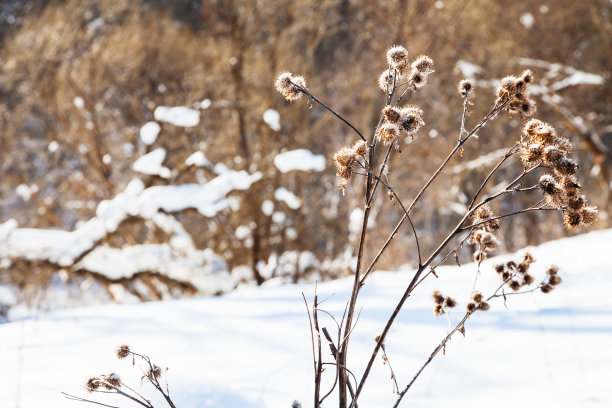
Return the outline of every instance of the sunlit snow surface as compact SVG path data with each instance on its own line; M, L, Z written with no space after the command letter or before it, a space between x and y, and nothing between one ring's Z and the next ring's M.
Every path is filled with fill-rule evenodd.
M87 394L81 386L89 376L115 371L144 394L153 395L151 388L140 386L140 372L129 362L114 359L115 346L125 343L168 369L169 390L178 408L222 407L289 407L295 398L312 407L312 365L310 333L301 291L311 302L315 285L269 285L259 288L246 288L225 296L155 303L97 307L59 312L0 325L0 394L3 407L37 408L82 407L90 405L64 400L61 391L101 400L98 395ZM459 333L424 372L400 406L409 407L612 407L612 392L609 385L612 363L612 306L609 252L612 247L612 229L548 243L531 250L537 261L531 269L538 279L550 263L560 264L563 284L548 295L538 293L508 297L507 308L499 298L488 312L478 312L467 322L465 339ZM472 286L475 270L475 264L438 268L439 279L432 277L416 290L400 314L386 342L386 349L401 388L406 384L449 329L446 318L433 318L431 293L434 288L459 300L458 309L450 315L453 322L458 321ZM413 274L409 271L375 273L364 287L357 307L362 310L350 343L349 368L360 376L378 333ZM391 407L394 399L388 366L378 357L359 405L365 407ZM351 278L317 285L321 308L340 318L351 286ZM499 282L491 266L495 259L483 263L477 288L488 294ZM321 314L321 324L334 333L334 323ZM126 400L106 399L108 403L127 407ZM325 406L336 406L331 396ZM325 373L331 377L333 370L330 365ZM327 362L333 360L325 350ZM502 256L504 262L513 256Z

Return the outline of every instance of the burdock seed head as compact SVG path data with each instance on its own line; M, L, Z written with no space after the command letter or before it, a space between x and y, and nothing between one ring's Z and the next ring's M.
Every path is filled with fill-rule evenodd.
M473 83L468 79L464 79L459 82L457 90L462 95L460 96L467 97L472 92L473 88Z
M116 354L119 359L122 359L130 355L130 349L128 345L122 345L118 347L116 351Z

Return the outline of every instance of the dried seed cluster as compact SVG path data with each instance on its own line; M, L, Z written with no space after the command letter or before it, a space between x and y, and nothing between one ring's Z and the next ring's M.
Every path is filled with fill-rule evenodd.
M471 313L479 309L485 311L489 310L490 309L490 305L485 301L483 295L479 292L474 292L474 293L471 300L466 306L467 311Z
M473 84L471 80L468 79L464 79L460 81L458 85L457 90L461 95L463 98L468 97L473 90Z
M349 180L353 173L358 163L358 158L360 157L365 158L369 149L366 142L361 140L354 143L353 147L344 147L334 154L334 163L337 170L336 174L340 179L338 184L344 193Z
M524 117L533 115L536 110L536 103L530 98L529 91L529 86L533 81L533 73L529 70L525 70L519 77L513 76L507 76L502 79L499 87L497 93L498 98L495 105L500 105L508 102L506 109L509 114L519 114Z
M554 128L548 124L536 119L531 119L525 123L522 130L521 157L524 164L530 166L536 166L542 164L553 169L553 173L544 175L539 180L539 186L544 194L548 204L555 208L563 210L564 216L564 223L568 229L572 229L580 225L591 225L597 220L597 208L589 205L584 195L581 194L581 187L575 176L578 166L575 161L567 157L572 147L570 141L558 136Z
M392 144L397 152L401 152L399 143L400 139L400 132L404 132L414 139L414 136L421 126L425 125L423 118L423 112L418 106L408 105L400 109L399 108L388 106L382 110L382 114L384 121L379 130L377 135L378 139L386 144Z
M473 255L475 261L479 262L487 258L488 254L498 247L500 241L492 234L500 228L498 219L491 219L495 217L491 209L487 205L483 205L476 210L472 216L473 220L473 225L478 225L478 227L473 231L468 240L469 244L478 246Z
M451 297L442 295L438 290L435 290L432 295L435 304L433 312L436 317L443 315L447 309L454 308L457 304L455 300Z
M521 287L531 285L534 281L534 277L528 273L530 265L535 262L533 256L528 252L524 254L524 255L522 260L518 263L514 261L509 261L504 264L498 264L493 266L494 270L498 273L503 283L507 283L510 288L514 291L518 291Z
M551 265L546 272L547 278L540 287L540 290L544 293L549 293L555 286L559 285L562 281L558 274L559 269L557 265Z
M393 46L387 52L387 61L389 68L382 72L379 78L379 87L386 93L390 93L401 83L407 83L416 90L426 85L429 74L433 73L433 60L429 57L425 55L420 56L411 63L409 63L408 54L407 50L402 46Z
M289 101L294 101L300 99L304 93L304 91L308 91L305 80L302 76L294 76L288 72L282 72L277 78L275 82L275 87L277 91L281 94Z

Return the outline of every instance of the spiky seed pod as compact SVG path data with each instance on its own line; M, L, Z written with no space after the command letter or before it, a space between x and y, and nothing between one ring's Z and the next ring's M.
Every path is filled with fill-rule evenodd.
M548 195L559 195L563 192L561 188L552 176L547 174L540 177L539 182L539 186L542 191Z
M547 293L548 293L552 290L552 286L548 284L544 284L546 285L542 285L540 288L541 291L546 294Z
M578 193L577 192L582 189L581 185L578 183L577 179L573 176L564 176L561 180L561 186L568 194L572 192Z
M535 119L530 119L523 125L522 132L524 136L530 138L534 136L534 133L535 129L545 124L541 120Z
M433 298L435 303L439 305L443 304L445 299L445 297L437 290L435 290L432 295Z
M567 152L561 149L556 146L551 145L544 148L543 152L545 161L550 164L555 166L559 163L561 159L565 157Z
M516 94L517 90L516 84L518 79L516 77L512 76L507 76L503 78L502 78L500 83L500 87L498 91L498 96L502 96L505 94L509 94L512 96Z
M366 142L362 140L359 140L355 142L353 146L353 150L354 150L356 155L360 157L365 157L369 151L369 147L368 147Z
M483 302L479 304L478 307L480 310L487 311L490 309L490 305L486 302Z
M568 208L572 209L573 210L580 210L584 207L586 202L585 200L585 196L583 195L575 195L571 194L573 195L568 195Z
M275 82L275 86L278 92L282 94L288 101L293 101L297 100L302 97L303 91L299 87L306 89L306 83L304 78L300 76L293 77L291 73L285 72L280 74Z
M506 267L507 269L512 271L516 270L517 265L516 262L515 262L511 260L506 263Z
M393 123L385 123L380 127L378 135L378 139L386 143L384 144L394 143L399 141L399 136L400 130L398 125Z
M380 89L386 93L392 91L394 82L394 75L391 71L387 70L383 71L379 78L378 82Z
M466 97L472 92L473 88L473 84L471 80L467 79L462 79L458 84L458 85L457 89L461 96Z
M479 243L484 250L490 251L498 247L499 241L489 232L485 232L482 236L480 241Z
M487 253L483 250L478 250L473 253L473 261L476 262L480 262L485 260L486 258L487 260Z
M444 314L445 313L445 309L444 308L441 304L437 304L434 308L434 310L433 311L435 316L438 317Z
M550 276L549 277L548 284L552 286L556 286L560 284L562 281L562 279L557 275L552 275Z
M563 176L575 175L578 167L577 163L570 159L566 158L562 158L556 163L554 168L557 173Z
M536 103L532 99L526 98L521 101L520 106L520 113L523 117L527 117L531 116L537 111L537 107Z
M382 110L382 114L387 122L390 123L395 124L399 124L400 120L402 116L400 109L391 106L387 106Z
M445 298L444 306L448 308L453 308L455 307L457 303L456 302L451 296Z
M597 221L598 217L598 212L597 207L593 206L585 206L580 210L580 214L582 219L582 222L586 225L591 225L595 223Z
M421 126L426 125L422 117L423 111L419 108L415 106L405 106L400 111L400 121L401 129L413 137L420 128Z
M499 274L504 272L505 270L505 265L503 264L497 264L493 265L494 270Z
M526 273L529 267L529 264L525 263L526 262L521 262L517 267L517 272L521 273L522 274Z
M118 359L122 359L130 355L130 350L128 345L122 345L117 348L116 353Z
M557 137L556 140L557 146L561 149L567 152L571 152L573 147L571 143L568 138Z
M411 67L426 75L433 72L433 60L429 57L425 55L421 55L416 59L412 62Z
M354 170L357 161L356 152L351 148L345 147L341 149L341 150L334 154L334 162L337 169L336 175L341 178L338 184L342 191L345 191L348 179L350 178Z
M521 159L524 164L533 163L540 161L543 157L544 148L541 144L529 144L531 145L521 147Z
M530 274L527 274L523 275L523 284L526 285L530 285L534 282L534 278Z
M483 299L483 295L479 292L475 292L472 296L472 300L477 303L481 303Z
M121 385L121 381L120 378L117 374L113 373L111 373L105 377L106 382L107 382L113 386L118 387L122 386Z
M469 302L466 306L466 308L468 312L472 312L476 310L477 306L477 304L473 302Z
M101 384L99 378L95 377L91 377L93 378L89 378L85 384L85 386L88 392L91 392L97 390L100 386Z
M507 271L503 271L505 272L502 272L501 277L503 281L504 281L508 280L511 276L511 273Z
M530 252L525 252L525 254L523 256L523 262L528 263L526 264L531 264L535 262L535 258L533 256Z
M509 283L509 287L514 291L518 291L521 286L521 283L515 280L513 280Z
M564 225L570 230L575 228L579 226L582 220L581 213L577 211L570 210L564 212Z
M149 380L153 381L153 380L158 378L161 376L162 372L161 368L158 365L154 364L153 364L152 368L149 368L146 375Z
M546 274L549 275L555 275L558 273L559 269L560 268L556 265L552 265L547 269Z
M533 130L533 136L531 140L535 143L540 143L545 146L551 145L555 145L558 139L556 133L555 129L551 126L547 124L544 124Z
M418 70L413 68L410 72L409 76L408 77L408 82L413 85L414 89L418 89L426 85L427 81L427 75L424 73Z
M533 73L532 71L527 69L522 72L520 76L521 80L526 84L531 84L533 81Z
M389 65L396 69L403 65L404 67L408 61L408 51L402 46L396 45L387 50L387 61Z

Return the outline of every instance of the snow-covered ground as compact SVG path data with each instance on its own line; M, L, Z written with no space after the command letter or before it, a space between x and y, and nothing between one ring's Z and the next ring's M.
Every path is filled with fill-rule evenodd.
M85 407L89 405L64 399L62 391L86 397L100 397L86 393L82 385L89 376L115 372L149 396L154 391L140 384L140 372L130 362L114 359L115 347L127 343L136 351L148 354L159 364L168 367L169 390L178 407L289 407L294 399L300 400L304 407L312 406L312 363L310 333L301 291L311 300L315 285L271 285L261 288L245 288L225 296L144 304L118 305L68 310L0 325L0 407L19 408ZM439 355L416 383L400 406L429 407L612 407L612 325L611 266L612 230L604 230L545 244L532 250L537 262L531 267L538 280L548 265L558 263L563 284L547 295L538 292L508 297L507 308L499 298L488 312L478 312L467 321L465 338L458 334L447 346L445 355ZM406 384L448 331L448 319L433 317L431 293L434 288L454 297L461 303L449 318L458 322L474 282L475 264L461 266L438 268L439 280L432 276L409 299L387 339L386 349L401 388ZM378 333L412 275L411 271L376 272L362 291L358 307L362 310L351 341L349 366L358 376L363 370ZM379 357L360 401L360 407L390 407L394 399L388 368ZM320 306L339 318L348 297L351 281L347 279L318 285L319 299L328 299ZM484 262L477 285L486 295L499 281L491 266L494 259ZM321 314L322 324L333 332L333 323ZM124 399L115 399L115 405L129 406ZM337 403L330 398L324 406L333 406ZM503 262L514 257L502 255Z

